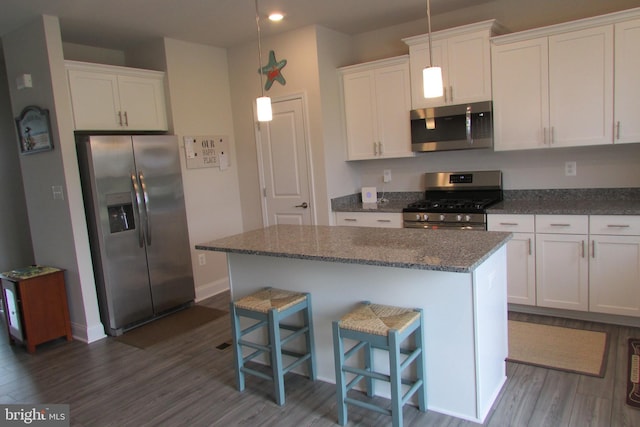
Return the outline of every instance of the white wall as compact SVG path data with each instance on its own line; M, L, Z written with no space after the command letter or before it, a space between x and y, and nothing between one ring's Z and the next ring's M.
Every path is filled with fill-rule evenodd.
M73 334L77 339L91 342L104 336L104 331L100 321L92 269L72 124L71 106L65 69L59 23L56 17L44 16L34 22L4 36L3 40L8 82L15 82L15 78L22 73L31 73L33 81L33 88L19 91L10 83L10 92L13 115L17 116L27 105L35 105L49 110L54 150L19 157L22 172L35 259L36 263L64 268ZM62 186L65 200L53 199L51 186Z
M0 184L0 197L5 203L0 204L0 271L6 271L32 264L34 260L30 231L22 178L18 156L18 149L17 136L11 108L5 68L2 61L0 67Z
M184 136L213 135L227 135L230 146L229 158L232 165L227 169L213 168L187 169L183 147L180 151L186 204L197 298L201 299L228 288L228 279L226 255L222 253L203 251L208 262L202 267L198 262L198 252L193 249L196 244L242 232L242 219L240 215L240 192L238 182L238 162L234 132L226 50L213 47L170 39L164 40L167 65L167 78L169 86L174 133L182 140Z

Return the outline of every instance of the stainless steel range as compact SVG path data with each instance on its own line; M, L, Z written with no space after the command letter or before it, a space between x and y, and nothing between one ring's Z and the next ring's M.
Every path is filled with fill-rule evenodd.
M474 230L486 230L486 208L502 200L502 177L500 171L471 171L467 172L449 172L425 173L426 184L425 199L412 203L403 209L404 228L447 229Z

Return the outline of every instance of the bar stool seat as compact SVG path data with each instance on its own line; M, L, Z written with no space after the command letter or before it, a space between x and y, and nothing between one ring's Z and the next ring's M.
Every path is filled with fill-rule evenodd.
M393 427L400 427L403 423L402 407L413 395L417 393L419 411L426 411L425 357L423 343L423 313L421 309L412 309L375 304L364 302L338 320L333 322L333 337L338 407L338 423L343 426L347 424L347 403L392 416ZM366 380L366 393L370 397L374 396L374 380L381 380L391 383L391 409L368 402L348 397L348 392L362 380ZM374 371L372 348L388 351L390 364L388 375ZM364 349L364 368L348 366L344 363L361 349ZM402 371L415 362L416 380L402 380ZM412 349L401 348L401 344L414 334L415 345ZM356 344L345 352L345 339L355 340ZM347 383L347 373L353 378ZM407 387L406 393L402 394Z
M239 391L243 391L245 387L245 374L249 374L273 381L275 386L275 399L279 406L285 405L284 375L306 361L310 379L315 381L317 377L314 348L311 297L309 293L304 293L272 288L266 288L262 290L231 303L230 305L237 387ZM269 353L271 369L270 375L258 370L247 367L245 363L264 353ZM267 344L250 341L243 337L260 328L268 328L268 340ZM289 342L301 335L305 335L305 352L302 353L282 348ZM282 320L298 312L302 312L303 326L298 326L282 324ZM246 317L258 321L242 330L240 317ZM283 355L293 360L288 366L283 365ZM243 353L243 347L248 347L254 351L245 357ZM282 335L282 330L289 331Z

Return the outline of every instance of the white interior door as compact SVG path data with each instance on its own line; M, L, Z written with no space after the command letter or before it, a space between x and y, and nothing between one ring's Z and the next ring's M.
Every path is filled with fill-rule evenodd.
M300 224L309 225L314 223L313 218L314 207L312 201L312 194L309 176L310 166L310 160L308 154L308 144L303 99L299 97L277 101L272 102L273 116L273 121L261 123L257 132L258 150L260 164L263 193L263 219L265 227L276 224Z

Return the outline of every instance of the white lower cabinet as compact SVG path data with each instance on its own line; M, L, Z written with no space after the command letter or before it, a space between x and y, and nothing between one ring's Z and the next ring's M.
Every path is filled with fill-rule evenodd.
M588 215L536 215L535 219L536 229L536 282L537 306L585 311L588 310L588 256L587 252L588 236Z
M590 232L589 287L590 294L589 310L594 312L632 316L640 316L640 216L590 216Z
M376 212L336 212L336 225L356 226L367 227L398 228L402 228L403 226L402 213Z
M528 305L536 305L535 262L535 248L534 215L488 215L488 231L504 231L513 233L513 237L507 244L507 297L509 303Z
M511 231L514 237L507 245L507 265L508 303L608 314L640 317L640 216L620 215L490 215L488 217L488 231Z

